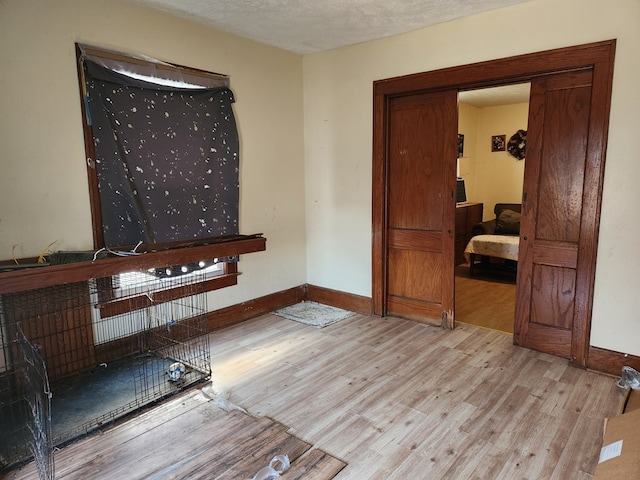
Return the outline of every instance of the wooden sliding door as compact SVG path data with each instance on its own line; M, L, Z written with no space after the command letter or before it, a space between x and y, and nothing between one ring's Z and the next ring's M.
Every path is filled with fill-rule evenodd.
M590 128L592 124L593 69L589 68L584 70L547 75L533 79L531 92L528 139L524 184L514 339L519 345L575 360L578 356L571 353L574 346L574 328L580 333L584 328L585 302L587 278L583 278L588 266L594 261L591 240L595 224L591 208L594 185L589 182L590 172L594 166L590 164Z
M389 99L389 121L390 125L388 179L386 187L388 199L387 247L388 261L388 273L386 299L387 313L439 325L452 315L454 278L453 239L455 203L452 193L455 188L455 140L457 136L457 91L449 91L415 95Z
M615 40L610 40L387 79L374 82L372 294L374 314L397 315L454 327L453 292L454 199L457 120L456 91L526 82L532 83L526 156L514 343L568 358L576 365L587 367L601 198L615 48Z

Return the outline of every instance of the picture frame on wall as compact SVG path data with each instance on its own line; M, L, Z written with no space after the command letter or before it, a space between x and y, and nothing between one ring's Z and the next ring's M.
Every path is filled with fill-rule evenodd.
M458 151L458 158L459 158L463 157L464 149L464 134L458 134L458 147L457 145Z
M505 151L506 147L506 135L493 135L491 141L491 151L494 152Z

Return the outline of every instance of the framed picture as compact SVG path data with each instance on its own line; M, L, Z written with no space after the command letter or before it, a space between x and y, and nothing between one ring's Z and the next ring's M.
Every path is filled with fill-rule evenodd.
M492 135L491 150L492 152L505 151L506 141L506 135L494 135L493 137Z
M464 143L464 135L462 134L458 134L458 158L459 158L463 157Z

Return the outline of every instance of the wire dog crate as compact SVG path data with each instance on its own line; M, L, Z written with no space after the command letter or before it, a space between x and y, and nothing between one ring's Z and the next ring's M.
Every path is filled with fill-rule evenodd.
M41 478L53 478L53 463L46 458L47 451L101 426L123 415L208 378L211 374L206 295L199 286L209 273L206 268L175 276L168 274L163 270L127 273L14 293L3 294L0 298L0 423L4 432L0 437L0 471L33 457L42 457ZM33 372L34 355L41 358L44 372L37 374ZM49 383L33 381L34 377L43 377Z

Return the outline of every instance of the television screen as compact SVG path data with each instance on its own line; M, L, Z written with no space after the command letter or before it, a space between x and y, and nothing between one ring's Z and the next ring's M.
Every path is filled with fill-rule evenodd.
M464 179L463 179L459 177L457 178L457 182L456 203L467 202L466 193Z

